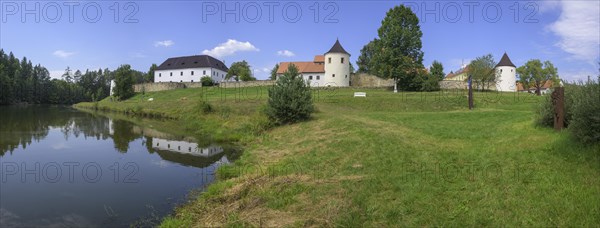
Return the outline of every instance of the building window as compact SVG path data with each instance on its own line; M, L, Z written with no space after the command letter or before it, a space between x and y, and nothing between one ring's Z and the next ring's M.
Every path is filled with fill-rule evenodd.
M191 75L193 76L194 75L194 71L191 71Z
M513 69L511 69L511 72L513 72Z
M203 75L206 75L206 70L204 70L203 73Z
M183 82L181 79L180 82Z
M328 58L328 63L331 63L331 58Z
M312 80L313 78L312 74L310 77L309 75L309 80Z
M500 73L502 73L502 69L500 69Z
M341 61L342 65L344 62L344 58L342 56Z
M349 77L347 76L349 75L345 75L345 78Z
M318 74L316 77L317 80L320 80L320 76Z
M168 144L168 148L170 149L170 144Z
M174 75L172 74L174 73L170 72L170 76Z
M335 74L333 74L332 77L335 77Z
M195 80L191 80L192 84L194 81Z
M183 71L181 71L180 74L180 76L183 76Z
M161 77L161 73L159 73L159 77Z

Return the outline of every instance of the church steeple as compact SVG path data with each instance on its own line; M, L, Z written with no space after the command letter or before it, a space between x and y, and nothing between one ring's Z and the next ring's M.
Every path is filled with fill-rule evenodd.
M506 53L507 52L505 52L502 57L500 61L496 66L496 67L503 66L507 66L516 67L511 61Z
M342 53L350 55L350 53L349 53L343 48L338 39L336 39L336 42L329 51L324 54L333 53Z

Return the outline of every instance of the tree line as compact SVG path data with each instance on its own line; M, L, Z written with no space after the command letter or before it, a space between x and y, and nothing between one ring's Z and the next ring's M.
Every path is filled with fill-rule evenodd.
M107 68L95 70L87 70L83 72L79 70L74 71L68 67L60 79L56 79L50 78L50 74L48 70L39 64L35 65L25 57L20 60L11 52L7 54L0 48L0 105L17 104L21 103L36 104L72 104L80 102L98 101L105 98L110 95L110 81L115 78L115 73ZM149 74L131 70L131 76L134 82L140 83L150 80Z

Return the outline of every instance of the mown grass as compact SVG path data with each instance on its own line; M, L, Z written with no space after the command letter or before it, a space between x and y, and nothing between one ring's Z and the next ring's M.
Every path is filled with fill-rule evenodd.
M577 143L570 134L533 125L534 109L542 98L524 94L504 93L475 93L476 110L466 109L466 95L463 91L395 94L386 90L362 89L331 89L315 91L315 101L318 111L310 121L278 127L244 138L245 152L233 165L220 168L217 173L221 179L163 221L161 227L220 226L240 227L253 226L335 226L359 227L420 226L597 226L600 222L600 146L587 146ZM245 96L232 100L223 99L214 93L202 96L218 110L228 110L235 119L245 113L258 113L266 98L266 88L252 88L245 91L264 95L256 99ZM201 91L189 89L147 94L155 99L154 106L143 106L144 110L153 109L184 119L191 108L170 104L184 96L193 104L194 95ZM352 98L354 91L367 91L367 98ZM240 92L232 89L218 92L232 95ZM252 119L238 119L237 123L241 124ZM225 129L226 123L215 125ZM132 105L123 104L124 109Z

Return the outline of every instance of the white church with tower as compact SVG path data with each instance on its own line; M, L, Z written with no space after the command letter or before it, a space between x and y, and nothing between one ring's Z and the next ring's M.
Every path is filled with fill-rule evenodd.
M335 43L330 50L323 55L319 55L315 56L313 61L289 62L280 62L277 74L277 78L283 75L287 70L290 64L293 64L297 67L300 74L304 79L304 80L309 82L311 87L348 87L350 84L350 55L342 46L337 39Z

